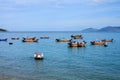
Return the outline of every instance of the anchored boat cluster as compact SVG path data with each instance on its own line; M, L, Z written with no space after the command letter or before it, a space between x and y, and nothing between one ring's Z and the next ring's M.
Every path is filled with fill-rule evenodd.
M56 42L69 42L67 43L69 47L85 47L87 42L83 40L82 42L78 41L79 40L83 39L83 36L81 35L71 35L71 39L55 39ZM113 42L113 39L107 40L109 39L105 39L98 41L99 40L95 40L90 42L92 46L93 45L102 45L106 47L108 46L107 43L108 42ZM22 40L22 42L37 42L40 40L38 38L34 37L31 38L27 37L28 38L23 37ZM34 59L37 60L43 60L44 58L43 52L42 54L41 54L37 52L35 53L34 54ZM49 39L49 37L47 36L44 36L40 37L40 39ZM13 37L15 38L11 38L11 40L18 40L21 38L17 37ZM0 39L0 42L9 40L6 38L3 39ZM14 42L9 42L9 45L12 45L13 43Z

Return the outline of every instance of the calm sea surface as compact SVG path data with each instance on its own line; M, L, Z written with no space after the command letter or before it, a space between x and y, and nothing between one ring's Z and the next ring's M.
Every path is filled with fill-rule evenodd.
M14 32L10 33L0 33L0 38L8 38L8 42L1 41L0 44L0 80L120 80L120 33L89 33L69 32ZM59 39L64 38L69 38L73 34L82 34L84 38L83 38L87 43L85 48L70 48L67 43L61 43L55 42L56 37L57 38ZM96 39L100 40L103 39L110 39L113 38L115 42L109 43L108 42L108 47L100 46L96 46L90 45L90 41L92 41ZM23 43L22 40L23 37L34 37L34 36L38 38L39 39L39 43ZM43 61L36 61L33 56L35 52L45 53L44 54L45 57ZM41 36L48 36L51 38L49 39L40 39ZM21 39L19 40L12 40L10 39L14 37L18 37ZM9 42L13 42L13 46L8 44ZM79 40L77 41L81 41L83 40Z

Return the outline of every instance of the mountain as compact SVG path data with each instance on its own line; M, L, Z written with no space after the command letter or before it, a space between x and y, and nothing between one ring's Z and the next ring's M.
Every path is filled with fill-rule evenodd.
M7 30L0 28L0 32L6 32Z
M97 31L99 32L120 32L120 27L116 27L109 26L107 27L101 28L101 29Z
M108 26L100 29L90 28L88 28L81 31L82 32L120 32L120 26L115 27L117 26Z
M81 31L82 32L97 32L99 30L97 29L92 28L88 28Z

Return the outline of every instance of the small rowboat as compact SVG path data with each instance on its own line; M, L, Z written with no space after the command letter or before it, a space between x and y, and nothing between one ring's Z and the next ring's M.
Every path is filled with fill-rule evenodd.
M42 54L36 53L34 55L34 59L37 60L43 60L44 58L43 52Z

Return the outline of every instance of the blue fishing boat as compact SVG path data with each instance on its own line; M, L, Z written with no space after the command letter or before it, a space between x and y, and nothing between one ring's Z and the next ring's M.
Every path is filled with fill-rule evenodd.
M0 41L7 41L7 38L3 39L0 39Z

